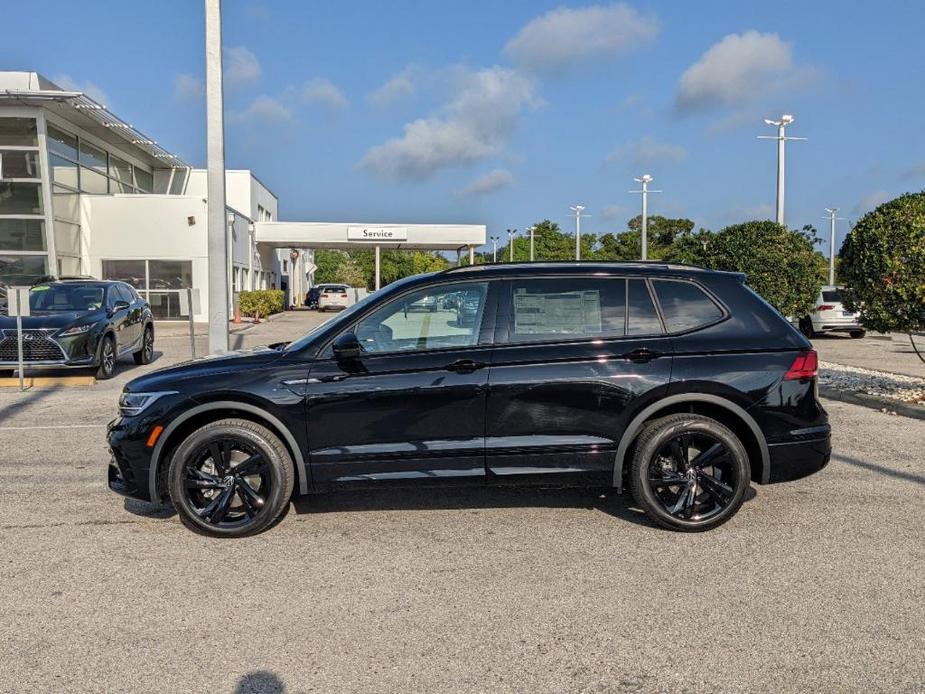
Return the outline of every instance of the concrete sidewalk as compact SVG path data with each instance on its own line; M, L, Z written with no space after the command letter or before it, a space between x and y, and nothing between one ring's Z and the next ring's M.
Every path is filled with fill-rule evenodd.
M819 336L813 339L813 344L819 355L820 360L838 364L916 377L925 377L925 365L916 355L907 335L901 334L869 336L856 340L846 336ZM916 345L925 355L925 337L916 337Z

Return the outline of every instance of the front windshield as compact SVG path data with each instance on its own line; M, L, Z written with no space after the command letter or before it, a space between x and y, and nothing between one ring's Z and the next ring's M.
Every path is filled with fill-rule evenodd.
M324 322L314 327L310 331L288 345L285 351L290 352L296 352L307 346L316 335L336 324L345 325L350 323L355 315L366 309L373 301L381 298L384 294L384 290L379 290L368 295L356 303L340 312L332 319ZM421 274L396 281L387 286L389 291L396 289L417 278L421 278Z
M32 312L56 312L91 311L100 309L103 304L104 288L99 286L77 285L40 285L32 288L30 292L30 308Z

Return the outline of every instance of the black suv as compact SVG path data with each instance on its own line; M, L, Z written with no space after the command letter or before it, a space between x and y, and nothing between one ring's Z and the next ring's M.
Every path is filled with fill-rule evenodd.
M116 361L122 354L132 354L137 365L152 362L154 351L154 329L152 312L147 304L129 284L113 281L92 280L56 280L33 285L29 294L30 316L22 318L23 338L23 359L25 368L92 368L100 380L109 378L114 374ZM0 374L18 368L18 344L16 319L3 314L0 318Z
M742 275L667 264L538 263L472 266L408 278L375 293L294 342L190 362L140 377L127 385L120 401L121 415L109 425L109 485L114 491L157 503L170 498L187 527L220 537L252 534L270 526L294 496L339 488L421 484L483 484L606 485L629 490L653 521L668 528L697 532L719 525L735 514L751 481L765 483L792 480L822 469L830 457L830 426L817 398L816 355L806 338L745 284ZM410 310L423 302L436 304L432 313Z

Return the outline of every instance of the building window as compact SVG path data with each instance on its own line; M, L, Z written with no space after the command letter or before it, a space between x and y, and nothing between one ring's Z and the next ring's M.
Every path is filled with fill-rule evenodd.
M0 254L0 287L9 285L30 284L47 274L47 260L45 255L6 255Z
M0 186L0 215L43 215L43 201L40 183L1 181Z
M0 253L21 251L32 252L46 252L46 241L44 223L41 219L20 219L0 218Z
M46 140L48 150L67 158L76 161L78 157L78 139L77 137L64 132L49 124L47 128L47 136Z
M149 193L153 192L153 176L151 173L137 167L134 167L135 184L139 191Z
M32 151L9 150L0 152L0 179L40 179L39 158L38 152Z
M192 261L174 260L102 260L103 279L117 280L125 282L136 288L149 303L155 318L161 320L178 320L182 318L180 314L179 291L192 286Z
M12 117L4 117L0 119L0 146L33 147L38 147L36 120L32 118Z

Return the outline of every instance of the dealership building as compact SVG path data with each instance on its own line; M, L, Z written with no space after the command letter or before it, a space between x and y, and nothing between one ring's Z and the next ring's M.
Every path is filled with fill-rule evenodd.
M207 196L206 171L192 167L82 92L64 90L35 72L0 72L0 285L28 284L43 276L87 276L128 281L147 299L157 319L181 319L179 294L190 286L199 289L202 311L195 319L206 320L208 312ZM279 201L272 191L247 169L226 171L226 223L229 254L229 284L232 291L289 287L294 302L312 283L313 249L368 247L407 249L450 250L470 253L487 240L483 225L423 225L298 222L279 222Z

